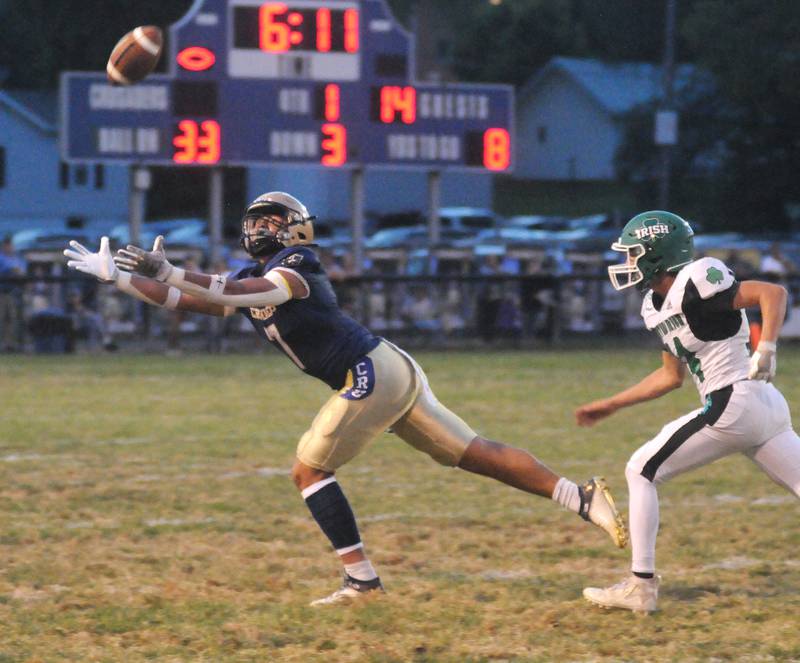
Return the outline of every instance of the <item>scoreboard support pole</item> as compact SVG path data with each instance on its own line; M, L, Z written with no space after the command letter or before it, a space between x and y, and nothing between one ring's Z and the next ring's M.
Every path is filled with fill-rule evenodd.
M219 167L212 167L209 173L209 218L208 223L209 245L209 256L212 272L221 258L222 234L224 197L223 169Z
M130 180L129 199L129 235L130 243L139 246L140 242L142 225L144 220L145 212L147 191L150 189L152 181L151 174L148 168L136 165L130 167L129 176Z
M439 212L441 205L441 171L433 170L428 172L427 180L428 188L428 227L429 269L432 273L434 269L434 262L433 249L439 244L441 237L440 217Z
M220 265L221 258L224 194L224 188L223 169L219 167L212 167L209 173L209 211L208 224L209 246L209 273L223 273L227 271L224 265ZM221 336L222 328L222 319L213 315L210 322L210 331L209 348L216 353L221 352L222 344Z
M361 275L363 269L364 253L364 210L365 204L364 171L360 168L352 170L351 177L351 223L352 253L355 275Z
M129 242L136 246L141 246L141 232L145 214L147 191L151 188L152 180L150 169L134 164L129 167ZM150 338L150 315L149 306L139 301L138 311L141 315L144 338Z

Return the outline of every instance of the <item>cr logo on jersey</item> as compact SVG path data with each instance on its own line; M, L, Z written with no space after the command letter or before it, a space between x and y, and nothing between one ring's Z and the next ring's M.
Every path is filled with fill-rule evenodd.
M660 237L669 234L670 230L669 226L655 219L649 219L644 221L643 227L635 229L635 234L637 239L654 238Z
M348 372L345 386L340 392L340 396L348 400L362 400L371 394L374 388L375 382L375 374L372 361L367 357L365 357L353 366Z
M266 320L273 316L276 309L276 307L272 306L268 306L263 308L250 308L250 314L253 319L260 320Z

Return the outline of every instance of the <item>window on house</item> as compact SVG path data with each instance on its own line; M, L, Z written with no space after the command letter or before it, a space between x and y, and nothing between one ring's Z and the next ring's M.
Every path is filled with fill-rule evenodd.
M70 173L68 164L62 161L59 165L59 185L61 189L67 189L69 186L69 177Z
M94 189L104 189L104 166L101 164L96 164L94 167Z
M75 184L79 186L86 186L88 180L88 176L87 167L84 165L79 165L74 168L73 175Z
M546 143L547 139L547 126L539 126L537 129L537 139L540 144Z
M6 151L4 147L0 146L0 188L4 188L5 186L6 157Z

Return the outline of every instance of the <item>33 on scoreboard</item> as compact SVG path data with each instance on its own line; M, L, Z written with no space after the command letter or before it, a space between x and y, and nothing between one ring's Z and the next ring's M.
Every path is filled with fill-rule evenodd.
M110 161L183 165L299 164L334 168L367 166L472 169L506 172L513 168L513 88L504 85L419 83L413 80L413 39L392 17L383 0L296 0L292 2L265 2L261 0L197 0L188 14L168 30L168 74L151 76L135 86L111 86L103 74L67 72L62 76L62 152L66 161Z

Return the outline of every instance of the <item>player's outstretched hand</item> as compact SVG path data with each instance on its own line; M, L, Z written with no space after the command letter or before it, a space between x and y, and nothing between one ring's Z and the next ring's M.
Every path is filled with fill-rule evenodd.
M117 267L124 271L133 272L160 281L165 281L172 269L172 265L167 261L164 246L164 237L160 235L155 238L152 250L148 251L130 244L124 249L119 249L113 259Z
M97 253L91 252L78 242L74 240L69 242L71 249L64 250L63 254L69 259L67 263L68 267L93 276L104 283L112 283L116 281L118 275L118 271L112 256L109 245L109 240L108 236L102 236L100 243L100 247Z
M576 421L579 426L591 426L614 413L617 408L612 405L608 400L604 399L586 404L578 408L575 412Z
M776 343L765 341L760 341L756 350L751 357L748 375L749 379L754 380L764 380L768 382L774 378L776 371Z

